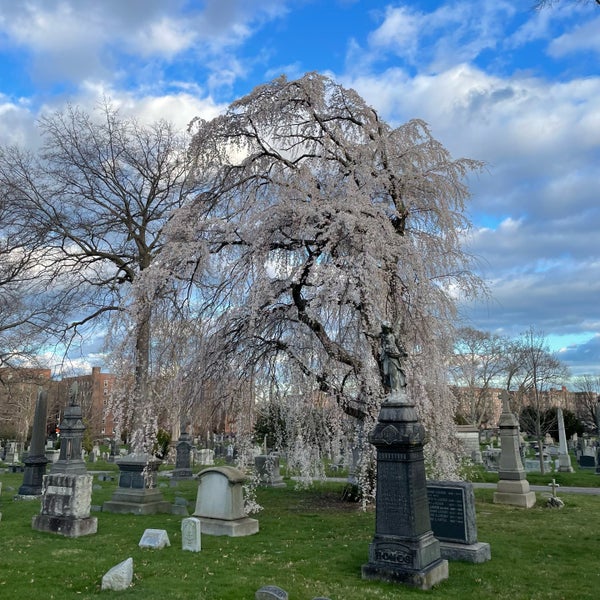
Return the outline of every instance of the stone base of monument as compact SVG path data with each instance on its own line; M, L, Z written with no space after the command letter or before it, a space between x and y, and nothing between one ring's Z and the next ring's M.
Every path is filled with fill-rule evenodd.
M400 538L396 536L386 536L376 535L369 548L369 563L363 565L361 569L363 579L384 581L403 584L423 590L427 590L448 578L448 561L440 557L439 541L433 537L433 533L429 532L420 538L412 539Z
M102 511L105 512L127 514L144 515L162 513L171 513L172 509L171 502L165 501L161 492L157 489L138 489L122 490L118 489L114 492L110 501L103 502Z
M197 517L201 522L201 528L202 534L217 536L241 537L256 534L259 530L259 524L258 520L249 517L245 517L235 520L228 520L203 517Z
M78 537L97 533L97 517L78 518L54 516L41 514L35 515L32 519L32 528L39 531L59 534L68 537Z
M41 513L32 518L32 528L39 531L55 533L68 537L76 537L97 533L97 517L90 517L92 485L92 475L49 474L44 476L43 480Z
M575 472L571 464L570 457L567 455L559 455L558 460L558 467L557 472Z
M145 455L129 455L116 461L120 469L119 480L119 486L113 494L111 500L104 502L102 510L106 512L126 514L144 515L162 513L171 513L171 504L165 500L160 490L156 488L156 481L159 462Z
M449 561L459 561L475 563L482 563L491 560L491 548L489 543L479 542L472 544L465 544L461 543L440 541L440 549L441 557Z
M530 508L534 506L536 502L536 497L535 492L530 491L528 480L499 480L497 486L497 490L494 494L493 498L493 502L499 504L506 504L526 508Z
M383 581L394 583L399 583L424 590L429 590L434 586L448 578L448 561L441 559L420 570L415 570L404 568L390 564L384 564L370 563L363 565L361 570L363 579Z

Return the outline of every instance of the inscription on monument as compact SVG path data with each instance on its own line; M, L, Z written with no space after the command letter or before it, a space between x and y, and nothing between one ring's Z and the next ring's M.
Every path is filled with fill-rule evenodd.
M466 510L465 501L465 491L463 487L439 486L428 484L427 489L427 496L429 500L429 517L431 520L431 528L435 537L442 540L466 542L469 537L465 517Z

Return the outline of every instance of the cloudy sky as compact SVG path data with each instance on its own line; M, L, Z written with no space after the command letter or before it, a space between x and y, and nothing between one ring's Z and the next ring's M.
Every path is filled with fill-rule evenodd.
M467 249L477 257L481 275L489 285L491 298L480 305L462 307L471 326L513 337L532 327L545 335L574 373L600 373L600 11L594 0L561 0L542 12L533 10L534 0L408 0L30 0L23 2L0 0L0 144L37 145L36 117L71 102L91 109L102 96L142 118L166 117L183 127L195 116L209 118L259 84L285 73L291 79L317 70L358 91L391 125L421 117L453 154L486 161L487 171L469 181L473 196L469 214L475 226Z

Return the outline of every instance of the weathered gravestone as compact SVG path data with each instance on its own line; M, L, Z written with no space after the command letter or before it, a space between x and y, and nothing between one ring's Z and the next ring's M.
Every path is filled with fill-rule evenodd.
M97 533L97 517L90 517L91 500L93 476L89 474L82 475L64 474L47 474L43 479L41 513L32 518L32 528L40 531L56 533L68 537L79 537L85 535Z
M484 562L491 559L490 544L477 541L477 534L474 491L472 484L467 482L441 481L427 481L427 491L431 524L434 536L440 541L440 550L442 558L449 560L457 560L478 563Z
M535 493L530 489L520 455L519 423L517 417L510 411L508 394L504 389L501 394L503 405L503 409L500 417L499 424L501 443L501 454L498 472L499 480L493 498L494 503L513 505L528 508L534 507L536 500Z
M166 530L149 528L145 530L138 544L140 548L161 549L167 546L170 546L170 542Z
M567 443L563 412L561 408L557 408L557 416L559 431L559 441L558 464L558 472L573 472L573 468L571 464L571 460Z
M131 585L133 577L133 560L131 557L113 567L102 577L101 590L108 590L121 591L126 589Z
M400 359L406 356L396 345L391 329L386 323L382 328L382 350L381 369L384 389L388 392L381 407L377 425L368 438L377 450L376 515L376 533L369 547L369 562L362 566L362 579L381 580L403 584L422 589L427 589L448 578L448 562L441 558L439 541L434 537L431 527L427 494L423 449L425 441L425 431L418 419L414 403L407 397L405 376L400 364Z
M254 459L256 472L261 485L267 487L285 487L286 485L280 473L279 456L272 454L266 455L262 454L255 457Z
M288 595L286 591L281 588L277 586L271 585L260 587L255 594L255 600L288 600Z
M257 520L247 517L244 507L243 487L246 477L241 471L233 467L225 466L223 467L211 467L204 470L199 474L199 483L195 510L193 514L201 520L202 533L209 535L227 535L233 537L238 537L256 534L260 528Z
M198 518L190 517L189 518L183 519L181 524L182 544L182 550L187 551L197 552L201 551L201 522Z

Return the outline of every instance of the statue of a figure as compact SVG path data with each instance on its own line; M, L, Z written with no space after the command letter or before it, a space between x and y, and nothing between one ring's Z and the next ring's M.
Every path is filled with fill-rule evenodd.
M406 377L401 365L401 360L408 356L404 349L398 347L391 325L387 322L382 323L381 338L380 368L383 386L386 393L392 393L406 387Z

